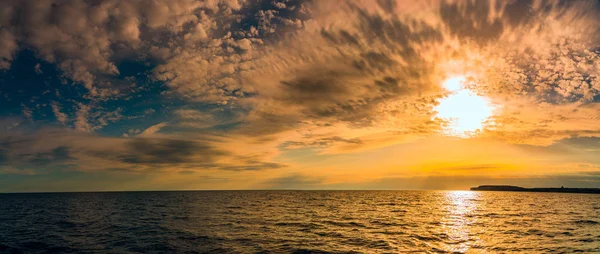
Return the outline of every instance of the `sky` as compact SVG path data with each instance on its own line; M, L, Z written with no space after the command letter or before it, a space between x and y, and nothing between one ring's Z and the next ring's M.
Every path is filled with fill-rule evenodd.
M0 192L150 190L265 189L462 189L485 184L508 184L529 187L600 187L600 1L591 0L425 0L421 1L389 0L37 0L33 1L0 1Z

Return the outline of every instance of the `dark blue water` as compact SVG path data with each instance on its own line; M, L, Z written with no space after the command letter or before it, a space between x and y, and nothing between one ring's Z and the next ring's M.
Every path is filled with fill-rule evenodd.
M578 252L600 253L600 195L579 194L485 192L387 191L203 191L196 192L49 193L45 194L0 194L0 252L5 253L173 253L359 253L444 252L454 253L475 252L522 252L535 253Z

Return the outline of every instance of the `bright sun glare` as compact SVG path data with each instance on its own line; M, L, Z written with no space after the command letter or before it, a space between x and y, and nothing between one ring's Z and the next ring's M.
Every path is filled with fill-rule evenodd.
M464 86L466 78L462 77L453 77L446 80L442 84L445 89L451 92L451 94L440 100L436 110L438 112L437 116L449 122L449 126L446 132L451 135L466 137L471 136L478 130L482 130L484 126L484 122L492 115L494 108L487 98L476 94Z

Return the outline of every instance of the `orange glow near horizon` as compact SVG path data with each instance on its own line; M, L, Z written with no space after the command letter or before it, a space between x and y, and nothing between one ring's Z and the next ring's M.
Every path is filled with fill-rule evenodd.
M39 191L297 189L401 189L464 190L484 184L515 185L526 187L600 187L600 1L533 0L527 1L478 0L384 1L372 0L286 1L201 0L105 1L65 1L0 1L0 188L0 192Z

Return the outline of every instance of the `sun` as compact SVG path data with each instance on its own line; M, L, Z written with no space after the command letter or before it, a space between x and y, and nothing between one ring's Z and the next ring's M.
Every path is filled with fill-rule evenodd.
M466 79L463 75L446 79L442 84L443 88L449 91L449 95L439 100L439 104L436 108L437 113L437 117L448 121L448 126L445 130L446 133L453 136L468 137L472 136L479 130L483 130L485 122L492 116L494 110L494 106L487 97L478 95L464 86Z

